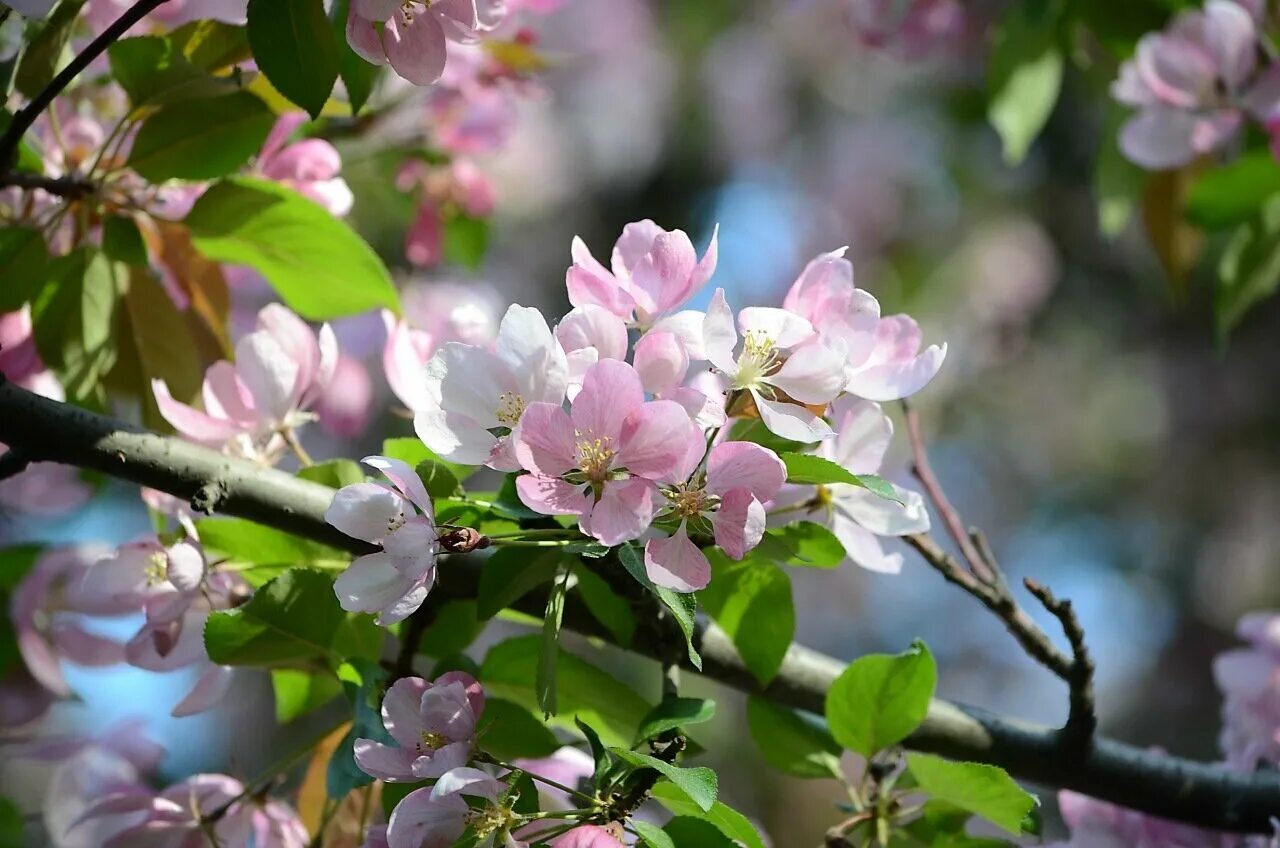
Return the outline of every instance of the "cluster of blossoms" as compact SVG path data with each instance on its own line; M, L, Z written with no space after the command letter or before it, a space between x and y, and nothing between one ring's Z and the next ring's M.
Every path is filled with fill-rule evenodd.
M534 825L513 808L518 799L509 780L513 773L504 768L481 769L477 735L486 700L481 686L469 674L454 671L443 674L431 682L415 677L401 678L388 688L381 707L386 742L358 738L354 744L355 762L367 775L393 784L433 781L431 785L409 792L392 810L386 825L370 828L365 848L443 848L455 844L469 827L480 844L523 848L550 823L542 816ZM531 763L528 773L552 779L556 784L573 783L592 772L591 759L575 749L566 749L573 752L544 763ZM608 829L593 825L580 825L557 837L551 844L563 848L621 848L621 842ZM566 774L563 765L573 763L573 774Z
M923 58L953 45L964 36L967 24L964 4L956 0L844 0L843 5L846 17L861 41L870 47L890 49L907 59Z
M1259 66L1259 57L1265 35L1259 30L1265 18L1265 4L1259 0L1208 0L1202 9L1181 11L1163 32L1146 34L1139 42L1134 56L1123 64L1111 92L1118 101L1139 110L1120 130L1119 145L1126 156L1138 164L1151 169L1177 168L1202 155L1223 149L1241 131L1247 115L1264 124L1274 137L1280 126L1280 65Z
M565 281L573 309L553 328L536 308L510 306L492 344L447 343L426 360L412 398L416 431L428 448L447 461L517 473L516 489L525 506L544 515L574 516L582 533L608 546L642 540L647 574L656 585L688 593L706 586L712 572L702 546L713 543L738 560L759 544L770 521L813 520L831 528L853 562L880 571L898 571L901 558L884 552L876 538L924 531L929 521L919 495L898 489L898 501L882 498L851 483L815 486L786 485L786 464L771 447L737 437L742 426L759 423L775 443L781 440L835 462L856 475L878 470L893 429L877 402L907 397L928 384L943 363L946 346L922 348L920 328L906 315L882 316L876 298L854 285L852 266L839 250L813 259L792 285L781 308L749 307L734 315L719 288L705 311L684 308L713 276L717 262L716 236L700 259L687 234L643 221L628 225L615 245L607 269L576 239ZM370 457L366 462L385 473L392 485L364 483L342 489L330 510L328 520L348 535L381 545L383 551L362 557L340 578L337 591L345 609L378 613L382 622L400 620L419 606L432 585L437 548L428 496L412 470L384 457Z

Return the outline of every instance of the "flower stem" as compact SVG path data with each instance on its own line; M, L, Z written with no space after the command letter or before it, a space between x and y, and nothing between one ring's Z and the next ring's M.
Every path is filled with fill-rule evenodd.
M512 538L552 538L575 539L581 536L578 530L570 528L562 529L539 529L519 530L506 533L486 534L492 540Z
M554 540L537 540L515 539L506 539L490 537L492 547L504 546L513 547L563 547L572 543L574 539Z
M596 812L600 807L600 802L595 798L577 790L528 770L520 769L514 765L492 757L486 754L481 754L477 759L511 771L523 771L532 779L552 787L593 806L587 810L567 811L571 812Z
M304 467L312 466L314 462L301 443L292 427L282 427L280 432L286 443L296 456Z

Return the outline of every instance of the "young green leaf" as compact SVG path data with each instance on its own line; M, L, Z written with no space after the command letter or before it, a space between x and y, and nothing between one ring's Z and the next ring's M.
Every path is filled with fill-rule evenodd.
M906 652L896 655L875 654L865 656L851 663L832 685L826 698L825 715L833 737L846 748L869 757L903 740L924 720L936 683L936 664L927 647L918 641Z
M780 564L821 568L833 568L839 566L846 558L844 547L834 533L824 526L811 521L797 521L779 528L767 530L761 544L757 549L759 553Z
M676 848L676 844L668 834L661 828L649 822L639 819L632 819L631 824L643 843L651 848Z
M1037 798L1025 791L1003 770L994 766L976 763L951 761L931 755L911 752L907 754L908 769L921 790L936 798L950 803L988 820L1014 835L1022 835L1023 823L1037 805Z
M749 669L761 684L767 684L777 673L794 636L795 618L790 579L783 570L773 563L759 557L750 557L740 562L732 561L716 547L704 551L712 565L713 578L700 596L704 610L729 636Z
M41 357L61 379L69 400L86 403L101 387L101 381L116 362L118 351L114 329L127 285L129 268L108 258L101 252L79 249L52 261L49 266L47 282L31 307L36 345Z
M996 28L988 75L988 119L1001 138L1005 160L1010 166L1019 164L1046 123L1058 98L1063 75L1064 59L1056 40L1057 3L1020 3L1013 6Z
M617 548L619 561L634 578L657 597L670 612L685 637L688 655L692 664L698 669L702 669L702 662L694 644L696 621L697 599L693 593L679 593L656 585L649 579L640 550L636 545L624 544Z
M260 272L293 310L310 320L326 320L383 307L399 312L398 296L385 266L369 245L320 205L281 185L248 177L232 177L214 184L197 201L185 221L191 232L193 245L205 256L213 261L248 265Z
M158 106L182 100L200 100L233 93L240 89L239 78L232 76L216 77L192 62L172 38L156 36L140 36L122 39L110 45L108 55L112 76L128 95L132 106Z
M835 462L812 454L792 453L784 453L780 455L787 467L787 481L792 483L817 485L836 484L847 484L870 490L881 497L902 504L901 500L888 482L879 476L870 474L860 475L849 471Z
M571 570L561 565L562 572L553 584L548 599L543 625L541 647L539 655L537 674L537 693L538 703L545 717L557 713L556 694L556 666L559 654L558 639L563 616L564 606Z
M512 547L501 547L491 555L481 571L479 591L477 597L477 615L482 620L488 620L502 610L510 606L534 588L554 579L563 557L560 551L553 550L538 554L528 548Z
M204 547L222 554L236 561L261 565L284 564L294 565L324 563L329 564L339 563L345 564L351 556L337 549L244 519L218 517L197 520L196 526Z
M637 625L636 617L629 602L610 587L608 583L588 567L581 565L574 570L577 577L576 590L583 603L594 618L602 624L618 644L623 647L629 647Z
M652 768L659 772L677 788L704 813L710 811L718 793L718 779L715 772L707 767L696 767L682 768L648 755L621 748L611 748L610 752L618 758L638 768Z
M764 842L750 821L743 815L720 801L716 801L709 811L703 811L686 797L682 791L667 782L659 782L652 790L652 797L676 816L690 816L703 819L711 823L725 835L748 848L765 848Z
M1207 170L1191 187L1183 210L1188 220L1203 228L1211 230L1223 229L1245 223L1256 215L1267 201L1280 192L1280 165L1269 151L1261 150L1245 154L1233 161Z
M245 90L214 97L179 101L163 106L146 120L138 132L129 154L129 165L140 175L153 183L171 179L206 180L225 176L238 170L260 149L275 121L275 116L261 100Z
M841 748L826 730L794 711L774 704L758 696L752 696L748 701L747 719L750 734L769 765L789 775L806 778L841 778L839 757Z
M270 670L275 702L276 723L284 725L323 706L342 693L343 687L338 678L330 672L317 672L297 669L280 668Z
M737 843L726 835L714 824L700 817L686 816L677 816L665 825L663 831L676 847L697 846L697 848L736 848Z
M5 284L0 286L0 312L17 311L25 303L34 299L45 282L49 264L49 255L42 233L35 228L8 226L0 230L0 267L5 268Z
M338 47L333 30L326 16L322 0L249 0L247 8L247 34L257 66L278 91L310 114L313 119L319 117L337 78L339 69Z
M365 481L364 472L360 465L351 459L336 459L301 468L296 474L299 478L325 485L335 489Z
M356 765L354 757L354 741L359 738L367 738L385 744L394 744L383 724L381 713L381 702L387 673L374 662L357 662L343 665L340 671L344 689L353 707L353 718L350 730L332 754L326 774L326 791L329 798L342 799L353 789L369 785L374 780Z
M691 725L709 721L715 716L715 702L708 699L688 698L666 698L646 715L637 732L635 744L669 731Z
M560 747L560 743L552 732L531 712L518 704L499 698L487 698L478 731L479 747L487 753L508 762L518 758L538 758L550 756Z
M322 572L295 567L260 588L247 603L234 609L212 613L206 622L204 636L206 651L213 662L223 665L276 666L301 667L317 661L337 664L334 642L346 616L334 595L332 580Z
M1233 231L1224 250L1218 267L1219 279L1214 298L1215 321L1219 337L1224 339L1254 305L1275 293L1280 284L1280 197L1273 197L1263 204L1257 215Z

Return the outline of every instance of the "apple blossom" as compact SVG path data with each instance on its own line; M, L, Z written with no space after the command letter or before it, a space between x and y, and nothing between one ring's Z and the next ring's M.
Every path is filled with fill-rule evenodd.
M1223 726L1220 737L1220 747L1230 763L1241 770L1252 771L1261 763L1273 767L1280 763L1280 616L1273 612L1258 612L1242 616L1237 626L1237 634L1249 643L1249 647L1224 652L1215 658L1213 668L1216 682L1223 695Z
M829 438L834 434L821 417L802 404L825 405L839 394L845 382L841 355L821 339L808 320L788 310L765 307L749 307L740 311L737 323L743 334L741 342L722 289L717 288L703 322L703 335L707 358L724 376L731 391L750 395L764 425L775 434L794 441L813 442Z
M710 531L718 545L733 559L741 559L762 540L766 522L764 503L774 498L784 483L787 475L785 464L772 450L750 442L733 441L717 444L708 454L705 474L698 474L690 480L661 489L668 502L663 510L679 523L674 533L667 539L652 539L646 543L644 557L648 576L657 585L684 592L705 588L711 577L710 564L701 549L690 540L687 529L691 523L698 532Z
M441 348L427 364L427 401L415 418L415 430L427 447L446 460L468 465L484 465L508 472L520 467L511 454L511 431L517 428L527 408L536 404L560 404L565 397L569 376L565 354L539 310L514 304L508 309L501 322L493 351L473 345L450 343Z
M424 86L434 84L445 71L448 40L465 42L475 40L483 29L489 29L498 22L497 6L489 0L385 0L352 0L346 24L347 41L356 53L373 64L390 64L398 75L416 85ZM482 8L486 13L482 21Z
M416 790L405 796L391 813L386 832L386 844L391 848L448 848L456 843L469 826L475 832L477 846L489 845L501 837L504 848L514 848L525 845L510 835L510 829L520 820L510 807L497 802L507 786L486 773L473 768L456 768L440 776L433 787ZM482 799L490 803L477 807L470 807L463 796Z
M414 469L398 459L371 455L361 461L382 472L392 485L365 482L346 486L337 492L325 515L327 522L349 536L379 545L382 551L358 557L335 581L335 591L343 609L359 612L376 612L379 624L388 624L404 619L421 605L434 583L438 545L431 500Z
M315 409L321 429L340 439L353 439L364 433L372 417L375 391L373 381L365 364L359 360L340 354L337 359L329 387L317 401Z
M573 264L566 273L566 285L570 302L575 306L593 304L603 307L624 320L645 330L660 323L660 319L673 314L702 288L715 272L718 254L718 229L714 231L704 256L699 260L687 234L680 230L668 231L647 219L626 225L612 251L611 269L607 269L593 257L581 238L575 237L571 249Z
M477 724L484 707L484 692L474 678L463 672L448 672L430 683L416 677L400 678L388 689L382 704L383 725L396 745L388 745L364 738L355 739L354 747L356 764L369 775L381 780L393 782L413 782L427 778L435 778L467 764L474 752Z
M149 621L171 621L181 616L198 597L206 575L206 561L198 544L188 539L180 540L167 547L154 538L123 545L111 556L94 563L83 579L80 590L89 596L102 596L120 604L143 608Z
M274 462L285 447L280 435L313 419L310 411L331 382L338 357L336 338L328 324L323 325L318 336L294 313L280 304L270 304L259 311L256 329L236 343L236 362L218 361L207 370L202 391L204 412L175 400L163 380L152 380L152 388L162 416L182 435L191 440L261 461Z
M848 20L864 44L875 47L889 47L905 58L921 58L940 48L956 45L965 35L965 7L959 0L843 0Z
M827 526L842 543L849 561L873 571L897 573L903 564L901 554L884 552L879 537L926 532L930 526L928 513L919 494L894 485L894 491L902 503L884 498L868 489L851 484L833 483L815 487L787 485L774 501L773 510L778 514L777 523L802 518ZM872 474L879 470L893 433L892 423L876 403L845 396L833 403L831 410L837 433L835 438L818 446L815 453L856 474Z
M790 288L784 300L784 308L809 320L825 343L843 356L847 380L844 389L853 395L875 401L898 400L918 392L934 378L945 359L947 346L932 345L921 351L921 333L915 321L906 315L881 316L879 303L871 294L855 287L853 266L844 256L845 248L818 256L810 262Z
M1140 110L1120 129L1119 147L1130 160L1150 169L1168 169L1185 165L1197 156L1222 148L1238 134L1247 112L1264 121L1280 99L1280 67L1273 66L1257 74L1259 43L1258 23L1251 9L1233 0L1208 0L1202 10L1181 11L1164 31L1143 36L1133 57L1123 63L1111 91L1117 101Z
M150 760L135 760L131 751L114 750L92 742L72 753L56 765L49 780L42 811L42 825L52 848L100 848L117 833L141 823L147 816L141 804L153 794L145 783L152 773ZM108 797L140 799L117 813L104 812L86 819L85 813Z
M581 749L571 746L563 746L547 757L534 759L521 758L514 761L515 766L535 776L546 778L558 784L572 788L578 788L583 780L590 778L594 772L595 765L592 756ZM539 784L539 796L543 809L571 809L574 805L567 793L550 785Z
M304 114L295 112L280 117L268 136L258 157L257 170L266 178L286 185L323 206L332 214L339 217L346 216L353 204L353 196L347 184L339 175L341 168L340 154L329 142L318 138L311 138L289 143L289 136L307 120Z
M565 833L554 840L551 844L557 848L624 848L623 844L615 834L608 829L595 825L581 825Z
M124 658L130 665L154 672L168 672L186 668L195 673L196 681L186 695L173 707L170 714L176 717L198 714L212 708L227 694L233 681L233 670L229 667L215 664L208 659L203 642L203 629L210 613L208 609L192 609L173 619L147 621L125 646Z
M1200 829L1147 815L1073 792L1064 790L1058 796L1060 812L1071 833L1069 841L1051 844L1054 848L1275 848L1277 840L1264 836L1246 837Z
M640 378L629 364L613 360L602 360L589 368L567 414L558 403L530 403L513 437L516 458L530 474L516 478L517 492L527 507L546 515L578 515L581 531L610 546L639 537L661 508L658 484L684 481L692 471L704 447L702 435L683 408L671 401L645 401Z
M565 353L569 372L567 394L571 401L581 389L582 379L587 369L601 359L612 359L625 361L629 345L626 326L622 319L594 303L573 308L555 327L555 336Z

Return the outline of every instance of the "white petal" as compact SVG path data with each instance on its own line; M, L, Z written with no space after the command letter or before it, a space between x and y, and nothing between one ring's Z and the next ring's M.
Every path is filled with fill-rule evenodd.
M766 400L753 389L752 394L763 423L772 432L787 439L807 443L822 441L834 437L835 433L826 422L805 408L794 404Z

